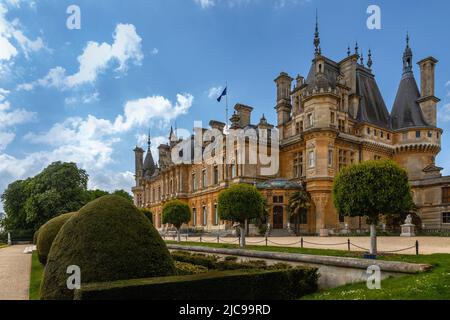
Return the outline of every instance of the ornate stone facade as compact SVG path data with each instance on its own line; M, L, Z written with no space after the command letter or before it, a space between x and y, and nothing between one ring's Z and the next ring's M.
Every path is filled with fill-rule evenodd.
M218 220L217 213L217 198L220 191L235 183L248 183L259 185L265 181L278 178L279 183L259 188L268 199L270 207L269 223L275 228L285 228L290 224L286 209L290 195L304 185L314 201L301 230L307 233L324 234L345 229L360 229L366 227L360 219L352 219L339 217L334 207L331 193L334 176L345 166L373 159L392 159L408 170L417 206L425 229L450 229L450 177L442 177L439 169L435 164L435 158L440 151L442 130L437 127L436 110L439 99L434 96L434 73L437 60L431 56L419 62L421 83L420 91L413 73L413 53L409 44L409 36L403 58L403 74L391 114L389 113L372 72L372 56L369 52L367 65L356 47L354 52L337 63L322 54L319 35L317 27L314 43L316 47L314 58L307 77L297 76L295 80L285 73L281 73L275 80L277 92L276 107L280 146L279 151L279 173L271 177L259 175L259 166L235 163L218 165L208 163L175 165L170 161L171 150L179 141L172 130L170 137L170 144L159 146L159 166L154 163L150 148L144 162L142 149L136 147L136 186L133 191L138 206L147 207L154 212L156 227L161 227L161 209L164 202L177 197L192 206L194 217L189 225L211 230L227 228L227 224ZM231 120L233 128L273 128L263 116L258 125L251 125L251 115L253 108L238 104ZM223 132L225 124L213 120L209 125Z

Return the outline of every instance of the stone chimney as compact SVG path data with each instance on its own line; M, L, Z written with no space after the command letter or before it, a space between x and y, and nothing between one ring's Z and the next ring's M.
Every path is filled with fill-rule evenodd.
M435 95L435 67L438 62L438 60L433 57L427 57L419 62L421 77L421 97L418 102L419 103L426 121L429 125L436 126L437 124L437 104L440 100Z
M241 104L236 104L235 109L240 119L240 126L243 128L251 124L251 114L253 110L253 108L252 107Z
M209 124L212 129L215 129L221 132L223 132L226 125L225 123L214 120L211 120Z
M138 184L139 179L143 177L143 163L144 151L142 148L138 147L137 146L134 150L135 156L135 175L137 186Z

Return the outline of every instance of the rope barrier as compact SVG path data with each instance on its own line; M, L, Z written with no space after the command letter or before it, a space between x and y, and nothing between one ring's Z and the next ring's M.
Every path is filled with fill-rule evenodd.
M269 243L272 244L279 246L292 246L296 245L301 244L301 241L289 244L284 244L278 243L268 240Z
M393 253L405 251L413 249L416 249L416 245L413 246L408 248L396 250L390 251L383 251L380 253Z
M255 242L253 242L247 241L247 238L246 241L247 244L260 244L265 242L266 240L265 239L261 241Z
M228 244L232 244L239 241L239 239L235 239L231 241L226 241L221 238L219 238L219 242L222 242Z
M343 243L329 244L314 243L310 242L304 241L305 244L308 244L322 246L336 246L345 245L349 244L347 242Z

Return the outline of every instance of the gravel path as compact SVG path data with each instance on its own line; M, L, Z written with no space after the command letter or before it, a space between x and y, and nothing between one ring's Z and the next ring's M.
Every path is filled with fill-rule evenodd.
M0 300L29 300L29 286L32 254L24 254L23 252L27 245L18 245L16 246L12 246L0 249Z
M416 239L419 241L419 250L420 254L424 254L445 253L450 254L450 237L415 237L411 238L399 237L378 237L378 250L381 252L395 251L415 246ZM310 248L325 249L348 250L347 237L304 237L304 248ZM271 237L268 244L272 246L277 246L300 247L300 237ZM351 251L365 251L360 248L370 248L370 237L350 237L351 244L357 245L351 247ZM258 238L250 237L246 239L248 245L261 245L265 246L265 238ZM217 243L217 238L202 237L202 242L208 242ZM223 243L232 243L237 244L236 238L223 238ZM416 254L415 247L409 250L397 252L401 254ZM192 237L188 241L199 242L199 238ZM166 237L166 240L173 240L169 237ZM182 242L187 241L183 237Z

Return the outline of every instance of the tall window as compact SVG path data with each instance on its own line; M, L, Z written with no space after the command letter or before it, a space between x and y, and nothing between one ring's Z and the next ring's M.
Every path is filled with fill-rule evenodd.
M328 153L328 166L331 166L329 167L333 166L333 150L330 149Z
M355 162L355 152L350 152L350 164L354 164Z
M442 188L442 203L445 204L450 203L450 187L446 187Z
M203 183L202 187L205 188L207 187L207 173L206 169L202 171L202 185Z
M218 206L216 203L214 206L214 224L215 226L219 225L219 219L218 210Z
M207 208L205 205L203 208L203 226L207 226Z
M309 167L311 168L315 167L315 153L314 151L310 151L309 154Z
M339 131L344 132L345 132L345 120L339 120Z
M310 127L314 126L314 121L313 114L308 114L308 124Z
M295 127L295 133L296 135L300 134L301 130L300 129L300 123L298 122L296 122Z
M450 212L446 212L448 213L443 213L443 223L446 224L450 224Z
M193 192L197 191L197 186L196 175L194 172L192 175L192 188Z
M421 138L421 131L416 131L416 137L417 139Z
M237 174L236 168L236 164L234 162L231 166L231 175L232 179L236 178Z
M331 124L334 124L335 122L335 113L333 112L331 112L330 116L331 120Z
M218 166L215 166L214 169L214 183L215 185L219 184L219 170Z
M193 226L196 226L197 224L197 209L195 208L192 209L193 217Z
M294 154L294 178L299 178L303 177L303 168L304 164L303 157L303 152L299 152Z
M284 197L282 196L274 196L273 199L273 203L276 204L283 204L284 202Z
M342 150L339 150L339 170L341 170L345 167L347 166L348 162L348 157L347 159L348 151L344 150L340 149Z

